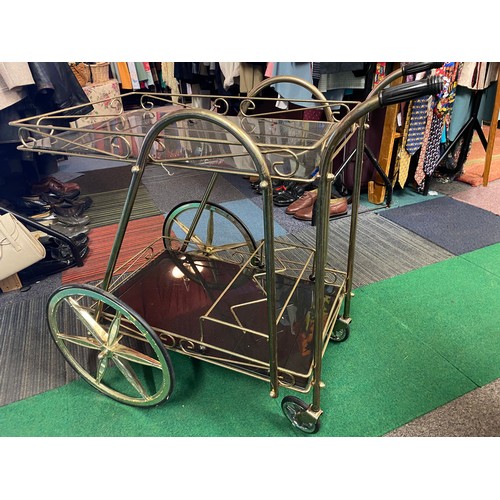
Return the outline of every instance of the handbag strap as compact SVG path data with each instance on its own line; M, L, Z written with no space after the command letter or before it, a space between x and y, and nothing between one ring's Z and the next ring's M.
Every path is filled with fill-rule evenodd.
M6 238L16 251L20 251L22 248L20 244L10 235L2 221L2 217L0 217L0 234L2 234L4 238ZM14 224L19 223L13 216L11 216L14 221Z

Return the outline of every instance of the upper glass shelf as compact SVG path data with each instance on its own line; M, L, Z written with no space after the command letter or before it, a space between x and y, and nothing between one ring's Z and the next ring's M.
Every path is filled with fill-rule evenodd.
M134 164L137 160L146 135L155 124L167 115L175 114L178 118L160 132L149 152L148 163L206 170L218 170L241 174L255 174L257 170L248 152L229 130L220 125L218 120L208 121L202 117L185 117L183 112L192 108L170 102L166 94L142 93L140 100L141 108L124 111L119 98L105 102L109 114L93 117L91 121L78 114L80 106L59 113L55 112L11 122L12 126L19 127L20 149L51 153L113 160ZM322 148L326 139L336 125L337 121L315 121L287 118L287 112L277 108L269 110L268 102L264 113L256 113L259 107L259 98L239 98L239 113L235 116L224 115L224 120L228 120L248 134L262 153L273 177L310 179L319 164ZM349 109L350 102L317 101L317 109L327 106L339 112ZM220 117L225 108L229 109L227 98L211 96L215 114Z

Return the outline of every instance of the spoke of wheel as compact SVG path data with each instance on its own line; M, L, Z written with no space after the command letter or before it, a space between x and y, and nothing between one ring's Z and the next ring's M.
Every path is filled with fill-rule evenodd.
M97 368L96 379L97 383L101 383L103 377L106 370L108 366L108 362L109 358L101 352L98 356L98 364Z
M93 337L87 337L79 336L64 334L58 334L58 338L67 342L75 344L92 349L101 350L102 344L98 343Z
M117 357L130 361L155 368L161 369L161 363L157 360L145 354L122 345L118 345L113 349L114 359Z
M122 314L118 311L116 315L113 319L110 325L108 332L108 343L107 341L108 346L112 346L118 339L118 335L120 331L121 321Z
M194 243L201 246L205 246L205 245L202 240L195 235L193 234L189 243ZM181 230L187 235L189 231L189 228L178 219L175 219L175 221L178 225Z
M88 311L84 308L79 305L78 302L71 297L68 297L64 299L70 306L74 311L79 319L87 328L90 333L102 346L106 340L108 335L106 331L99 325Z
M127 380L137 391L143 398L147 399L149 397L135 373L128 362L129 361L119 359L118 357L114 357L113 360L117 367Z
M214 211L210 210L209 218L207 228L207 235L206 246L211 247L213 242L214 232Z
M222 245L217 245L219 246L214 247L217 251L221 251L232 250L250 245L246 242L242 242L240 243L230 243Z

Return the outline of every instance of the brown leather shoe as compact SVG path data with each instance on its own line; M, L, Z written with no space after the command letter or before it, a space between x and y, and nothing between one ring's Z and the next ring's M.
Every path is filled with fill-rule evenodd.
M346 214L348 205L347 198L344 197L340 198L335 198L330 200L330 204L329 217L331 218L342 215ZM301 220L311 221L313 213L313 205L306 207L303 209L298 211L294 214L294 218Z
M312 212L312 207L317 198L318 193L317 189L309 191L305 191L303 195L295 201L289 205L285 211L287 214L292 215L296 214L296 212L309 208L311 208L311 214Z
M53 177L48 177L38 184L32 184L31 189L32 194L51 193L63 197L73 198L77 196L80 192L80 188L78 184L73 182L62 182L57 179Z

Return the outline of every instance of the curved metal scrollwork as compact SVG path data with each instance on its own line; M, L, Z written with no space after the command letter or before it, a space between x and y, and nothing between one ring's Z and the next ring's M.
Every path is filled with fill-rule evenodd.
M239 124L242 129L249 134L254 134L255 131L257 127L256 123L253 123L249 121L249 117L247 116L243 116L240 120Z
M116 131L122 131L126 130L126 129L129 124L128 120L125 116L121 115L117 115L117 117L115 117L119 120L115 123L113 125Z
M254 101L250 99L243 99L240 104L240 113L245 117L250 116L246 113L249 111L253 111L256 109L256 105Z
M165 145L156 138L153 146L154 148L156 145L156 150L155 152L161 153L166 151L166 149ZM148 156L151 162L156 162L157 160L150 152Z
M31 134L31 129L24 127L20 127L18 131L18 135L22 145L29 149L31 149L35 148L36 144L36 140Z
M212 106L212 110L218 112L216 113L225 116L229 111L230 107L228 102L226 98L221 97L217 97L213 102Z
M293 162L294 168L291 168L290 172L283 172L278 168L280 165L284 165L285 162L281 160L273 162L271 166L275 174L281 177L293 177L297 173L300 166L299 158L296 153L291 150L284 148L285 149L274 150L270 152L266 152L265 155L273 154L277 154L279 153L281 157L288 157L289 161L287 165L291 167Z
M130 157L132 153L132 148L130 144L126 138L120 135L113 135L110 139L111 148L121 150L124 146L124 151L117 154L112 155L122 159L126 159ZM122 141L124 145L119 145L117 141Z
M159 333L159 337L162 342L165 346L169 348L173 348L175 347L177 343L176 338L172 335L166 332L163 331Z
M152 101L148 101L147 99L152 97L148 95L142 95L139 102L142 109L149 111L153 109L155 105Z
M296 384L296 378L290 373L281 371L279 376L279 380L280 384L281 385L285 387L294 387Z
M124 110L123 104L121 98L116 97L111 100L109 104L109 108L114 111L117 116L123 114Z
M181 351L185 352L186 353L190 353L196 350L199 350L201 346L197 343L189 339L180 339L179 344L178 344Z

